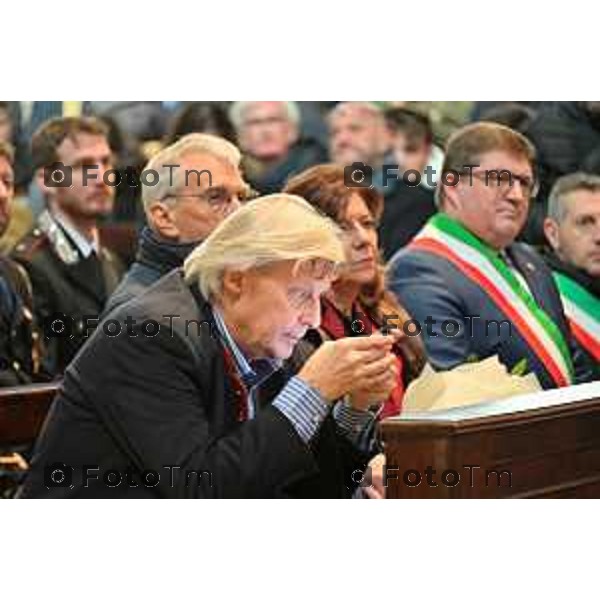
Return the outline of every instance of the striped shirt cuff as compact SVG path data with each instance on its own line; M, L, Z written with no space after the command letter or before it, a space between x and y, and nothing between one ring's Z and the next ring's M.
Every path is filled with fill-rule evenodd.
M347 439L356 446L360 448L365 447L365 450L369 445L371 437L366 434L371 430L376 416L372 412L355 409L343 400L336 404L333 410L333 417Z
M297 377L292 377L274 401L272 405L285 415L292 424L303 441L308 444L313 437L328 414L330 406L322 398L319 392Z

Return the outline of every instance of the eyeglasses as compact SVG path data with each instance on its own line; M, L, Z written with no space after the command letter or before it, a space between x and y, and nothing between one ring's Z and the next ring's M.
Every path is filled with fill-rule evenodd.
M539 181L531 178L515 174L505 169L498 170L488 170L484 173L465 170L461 171L461 175L469 175L469 182L471 177L483 182L486 186L495 187L505 192L514 185L514 181L518 181L521 188L525 196L531 198L535 197L539 190Z
M241 190L233 191L223 186L212 186L200 194L171 194L164 197L164 199L179 199L186 198L195 199L199 201L206 202L214 212L223 212L231 206L235 199L242 204L250 201L256 198L259 194L249 186Z

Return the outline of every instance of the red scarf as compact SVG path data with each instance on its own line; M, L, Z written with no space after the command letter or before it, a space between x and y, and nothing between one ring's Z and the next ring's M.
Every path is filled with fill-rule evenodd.
M234 396L236 417L237 422L245 422L248 418L248 391L241 379L238 372L232 355L227 348L223 347L223 353L225 372L231 385Z
M322 316L320 328L332 339L334 340L346 337L346 327L350 327L350 321L344 318L331 302L324 300L322 302ZM399 376L397 385L384 403L381 411L378 416L379 419L397 415L401 413L404 393L404 386L402 378L403 363L402 356L395 346L393 350L396 357ZM365 327L367 331L375 332L379 330L378 326L368 314L367 311L362 309L358 304L353 307L353 314L362 313L367 321Z

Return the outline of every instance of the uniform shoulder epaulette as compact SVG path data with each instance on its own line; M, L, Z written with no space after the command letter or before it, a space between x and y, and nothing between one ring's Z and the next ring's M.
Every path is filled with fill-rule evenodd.
M49 241L46 235L39 228L35 228L17 243L11 254L12 258L20 262L30 262L34 257L37 252L49 246Z

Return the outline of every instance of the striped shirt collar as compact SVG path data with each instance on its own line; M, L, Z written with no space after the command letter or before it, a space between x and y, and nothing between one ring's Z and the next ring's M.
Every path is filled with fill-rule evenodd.
M231 354L235 364L244 384L250 389L260 384L281 367L281 361L270 359L263 359L249 360L242 351L231 335L220 313L217 308L212 307L215 324L225 347Z

